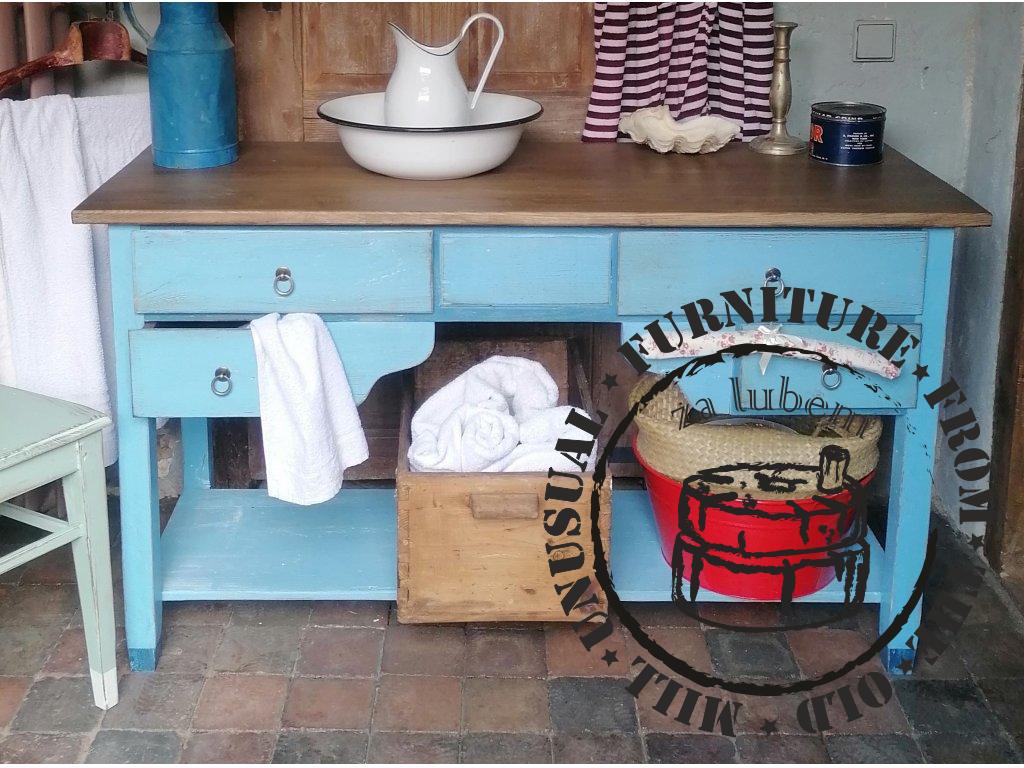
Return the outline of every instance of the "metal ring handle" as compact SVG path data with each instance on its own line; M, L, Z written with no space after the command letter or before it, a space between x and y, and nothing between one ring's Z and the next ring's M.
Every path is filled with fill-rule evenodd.
M781 296L785 289L785 285L782 279L782 274L780 269L776 267L772 267L765 271L764 287L768 287L771 283L777 283L776 292L776 296Z
M821 381L824 388L831 391L838 389L842 381L841 375L837 368L826 364L822 369Z
M224 397L230 394L233 388L233 384L231 378L231 371L227 368L221 367L216 369L214 376L211 382L211 391L217 396Z
M295 283L289 268L285 267L279 267L276 271L273 286L275 293L280 296L286 297L292 294L295 287Z

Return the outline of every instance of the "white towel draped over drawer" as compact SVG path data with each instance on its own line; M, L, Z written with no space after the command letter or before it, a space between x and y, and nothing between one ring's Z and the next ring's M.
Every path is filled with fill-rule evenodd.
M309 505L324 502L336 495L342 486L344 470L368 459L368 447L344 366L328 329L318 315L301 313L283 316L273 313L252 321L250 326L256 357L260 409L269 495L291 503Z

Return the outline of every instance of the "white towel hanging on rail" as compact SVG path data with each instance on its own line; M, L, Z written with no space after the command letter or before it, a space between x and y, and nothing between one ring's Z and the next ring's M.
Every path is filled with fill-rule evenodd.
M73 99L67 96L51 96L23 101L0 100L0 347L0 382L78 403L113 416L113 363L110 322L109 269L106 227L72 224L71 212L85 197L142 151L150 142L148 98L145 94ZM117 458L113 427L104 430L104 458L108 465Z

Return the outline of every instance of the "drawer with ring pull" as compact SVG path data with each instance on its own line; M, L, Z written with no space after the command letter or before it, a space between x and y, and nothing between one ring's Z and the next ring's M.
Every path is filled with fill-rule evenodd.
M762 356L757 354L740 358L730 386L733 410L737 411L736 402L746 409L800 415L821 416L848 409L854 411L884 413L913 408L917 403L919 380L912 375L919 360L919 349L909 349L897 378L891 379L876 372L857 367L832 366L807 357L770 355L762 375ZM782 327L782 333L805 338L818 339L863 350L864 346L847 336L853 325L848 323L836 331L827 331L816 325L791 325ZM921 339L921 326L906 324L904 328L915 338Z
M884 314L894 316L914 316L922 310L927 242L926 232L916 230L806 230L764 231L722 229L716 230L635 230L622 232L619 237L618 286L618 310L620 314L663 314L699 297L713 300L715 315L723 312L720 292L751 288L754 312L762 310L760 286L774 286L780 299L778 306L788 312L790 305L785 288L798 287L830 292L838 296L837 311L842 312L842 298L850 297L854 314L863 303ZM805 313L813 317L818 305L817 298L806 303Z
M243 230L212 228L156 228L139 230L133 234L134 306L139 314L264 314L270 312L301 312L370 314L431 312L433 305L432 268L432 232L428 229L265 228Z
M258 416L260 412L256 357L250 330L246 327L149 327L129 333L133 414L140 417L239 416ZM434 343L434 323L427 322L387 321L337 321L326 324L345 366L346 374L357 404L364 399L375 382L383 375L417 365L429 355Z
M825 365L810 356L763 355L757 352L742 356L725 355L720 362L704 367L696 374L682 376L680 385L690 402L701 411L719 414L753 415L757 414L819 416L850 411L881 414L898 412L917 406L919 381L913 374L919 362L919 347L910 347L895 359L905 360L896 378L891 379L867 367L869 360L884 366L884 360L871 354L859 360L850 353L856 350L867 352L867 347L848 336L854 325L849 322L833 330L825 330L815 323L783 324L778 328L779 338L772 342L786 347L794 336L850 347L845 358L850 367ZM664 375L682 366L689 357L648 359L651 374ZM641 324L624 323L621 336L625 341L642 330ZM922 327L917 324L901 324L912 337L921 339ZM744 326L735 330L755 330L757 326ZM837 350L830 355L842 359L842 353Z

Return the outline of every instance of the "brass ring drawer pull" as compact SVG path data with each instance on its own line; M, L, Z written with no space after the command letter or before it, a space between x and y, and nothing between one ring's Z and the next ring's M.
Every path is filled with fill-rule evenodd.
M780 269L776 267L772 267L765 271L764 287L767 287L772 284L776 284L776 295L780 296L784 293L785 285L782 279L782 274Z
M227 368L221 367L216 369L214 376L211 382L211 391L217 396L224 397L230 394L233 388L233 384L231 378L231 371Z
M273 286L275 293L280 296L286 297L292 294L295 287L295 283L289 268L285 267L279 267L276 271Z
M821 379L823 387L830 391L838 389L841 384L842 378L840 373L836 367L827 364L823 365Z

